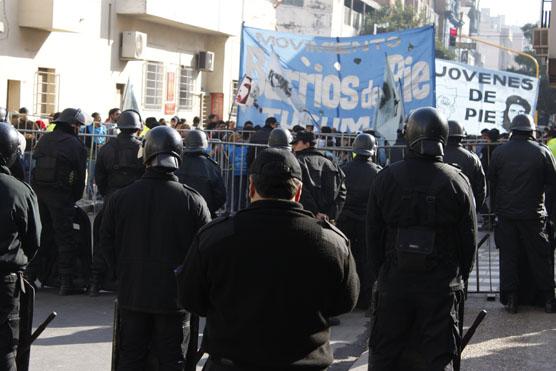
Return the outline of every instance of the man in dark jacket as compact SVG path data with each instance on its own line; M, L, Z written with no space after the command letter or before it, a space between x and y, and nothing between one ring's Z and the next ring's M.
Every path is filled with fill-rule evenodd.
M110 196L116 191L132 183L143 175L145 168L141 158L137 157L142 144L137 137L142 128L142 122L140 114L133 110L127 110L122 112L118 118L117 127L120 131L117 137L100 148L95 167L95 181L99 191L107 203ZM92 268L92 277L89 292L89 296L98 296L107 269L106 264L99 248L100 234L100 227L102 222L103 208L96 215L93 226L94 250Z
M42 136L34 149L33 158L37 161L32 173L32 185L38 197L42 224L44 228L40 241L51 240L52 233L58 250L58 266L60 277L59 295L69 295L77 292L74 287L72 274L77 253L77 243L73 227L75 212L75 203L82 198L85 184L86 162L86 150L83 144L78 138L79 129L85 122L85 116L80 109L66 108L55 122L56 126L53 131ZM31 278L36 273L33 267Z
M276 370L325 370L333 361L329 340L329 324L325 318L350 311L356 303L359 287L353 259L350 253L348 239L338 230L326 221L318 221L298 203L302 187L300 166L291 152L273 148L260 152L251 169L249 190L252 204L232 217L216 220L202 229L195 239L178 277L180 303L190 311L207 318L207 325L203 338L203 347L210 355L205 371Z
M293 150L297 158L300 163L303 175L303 192L301 196L300 202L306 210L310 211L320 219L327 219L331 220L336 219L342 207L346 197L346 189L344 181L344 175L341 169L331 161L321 152L315 149L316 141L314 134L310 132L303 131L296 134L293 144Z
M252 136L250 142L251 144L267 145L270 135L271 131L279 125L275 117L268 117L265 121L265 125L261 129L256 131ZM265 148L254 146L250 146L247 155L247 165L249 169L257 154Z
M41 230L37 199L33 191L29 185L18 180L10 174L9 169L18 158L19 137L17 131L10 125L6 123L0 123L0 265L0 370L16 370L16 355L19 336L19 305L21 293L20 288L21 273L25 270L28 263L33 257L38 248Z
M551 255L553 251L550 246L545 231L547 216L544 204L544 190L547 185L556 186L556 170L554 157L547 147L536 142L533 137L534 125L532 118L526 115L517 115L511 123L511 137L509 142L500 146L494 151L488 172L488 177L491 182L493 209L498 218L498 223L495 230L495 240L500 252L500 280L501 292L507 299L507 310L511 313L516 313L518 308L518 292L521 283L519 277L520 264L529 264L536 286L544 295L546 312L556 312L556 306L554 300L554 273Z
M183 332L189 328L189 315L177 301L177 288L174 271L182 262L197 231L210 220L210 214L205 202L195 190L180 183L174 173L179 167L183 148L181 136L172 128L161 126L150 130L146 136L143 158L147 167L144 176L130 185L115 192L109 199L103 217L101 229L101 248L110 266L114 268L119 280L118 297L120 312L120 347L118 370L144 370L147 353L154 352L161 370L182 370L185 362L181 343L187 343L188 335Z
M485 200L487 187L485 174L480 160L477 155L469 151L462 146L461 142L465 136L464 128L456 121L448 121L449 129L448 142L444 150L444 162L458 165L462 171L468 178L472 187L477 209L481 208Z
M216 212L226 203L226 189L219 165L209 157L206 151L208 147L208 143L206 135L203 131L197 130L192 130L187 133L185 140L185 148L180 167L175 173L180 182L191 187L201 194L206 201L212 217L216 217Z
M366 211L370 189L381 167L373 163L371 158L374 154L376 147L375 138L369 134L358 134L353 143L353 151L356 155L354 159L342 166L345 177L347 192L346 201L337 222L337 227L346 234L351 243L351 248L356 264L361 284L361 290L357 307L361 309L367 309L370 303L372 285L376 278L369 276L368 257L365 234L365 225Z
M367 237L371 275L378 278L370 340L370 367L373 371L417 369L422 370L447 370L458 353L459 338L456 299L462 300L463 282L467 279L472 268L476 249L476 216L472 190L466 177L460 170L442 162L443 148L448 136L448 126L446 120L433 108L422 108L414 111L408 121L406 135L408 143L408 152L405 159L384 169L378 175L370 192L367 215ZM409 355L411 359L405 360L404 355Z

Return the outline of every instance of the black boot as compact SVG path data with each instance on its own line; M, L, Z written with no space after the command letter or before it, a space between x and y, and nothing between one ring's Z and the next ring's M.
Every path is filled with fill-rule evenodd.
M545 298L545 312L548 313L556 313L556 301L555 297L554 292L552 289L550 292L546 292L544 296Z
M72 275L60 275L60 280L59 295L62 296L72 295L80 293L78 289L74 286L73 282L73 278Z
M513 293L512 293L508 295L508 298L506 307L506 311L509 313L514 314L518 312L518 298L517 294Z
M90 284L88 293L90 297L95 297L99 296L100 291L101 287L101 279L97 276L93 276Z

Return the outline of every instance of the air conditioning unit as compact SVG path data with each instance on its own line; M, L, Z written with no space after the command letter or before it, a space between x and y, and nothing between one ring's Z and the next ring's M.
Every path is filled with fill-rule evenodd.
M123 60L140 60L144 59L144 53L146 49L147 45L147 34L142 32L134 31L123 31L122 34L121 53L120 58Z
M214 52L206 51L202 51L198 53L197 64L198 69L202 71L213 72L214 70L214 62L215 56Z

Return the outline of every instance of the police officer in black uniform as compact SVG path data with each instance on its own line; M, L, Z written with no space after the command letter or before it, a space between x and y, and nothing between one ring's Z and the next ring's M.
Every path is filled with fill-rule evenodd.
M273 148L284 149L290 151L292 150L293 137L291 133L288 129L282 128L277 127L271 131L268 141L269 148Z
M72 274L77 253L77 244L73 227L75 212L75 203L82 198L85 185L86 163L86 150L83 144L78 138L79 129L86 121L84 113L79 109L67 108L58 117L54 131L43 135L38 142L33 153L33 157L36 161L36 165L32 172L32 185L38 197L42 224L44 228L41 238L43 247L46 247L44 241L50 240L53 234L58 251L58 266L60 277L59 295L67 295L78 292L74 289Z
M217 162L210 158L206 151L208 146L206 134L202 131L198 130L190 130L185 139L185 146L180 167L175 173L180 182L191 187L201 194L205 200L213 217L216 217L216 212L226 203L226 188L222 177L220 168Z
M361 285L361 289L357 307L361 309L368 309L370 302L372 284L377 277L369 277L368 258L365 234L365 227L366 211L370 189L377 175L381 169L379 165L372 163L372 157L375 153L376 145L375 138L369 134L358 134L353 143L353 151L356 155L354 159L341 167L345 175L345 181L347 189L346 201L337 222L337 226L350 238L352 252L356 263Z
M517 115L510 125L511 134L510 141L498 147L493 153L487 176L491 182L493 208L498 220L495 230L495 242L500 251L500 280L501 292L507 299L507 311L515 314L518 309L518 292L520 288L519 269L521 264L529 264L537 287L543 292L546 312L556 312L556 306L554 300L554 272L552 264L553 254L545 230L547 215L544 203L544 190L547 185L556 186L556 170L554 157L547 147L536 142L533 135L535 129L533 119L527 115ZM520 258L524 255L525 259Z
M344 175L341 169L321 152L315 148L316 142L315 136L312 132L304 131L300 131L296 136L293 142L293 150L297 158L300 163L303 174L303 190L300 202L306 210L310 211L320 219L327 219L331 220L336 219L342 207L346 197L346 189L344 181Z
M250 143L255 144L267 144L271 133L273 129L279 126L279 125L275 117L268 117L265 121L265 125L260 129L255 132L250 139ZM264 149L264 147L250 146L248 150L247 157L247 165L249 169L258 153Z
M19 336L19 310L21 291L21 273L25 270L28 263L33 257L39 246L41 227L37 198L30 186L12 176L9 169L18 158L19 137L17 130L7 123L0 123L0 266L0 370L16 371L16 355Z
M337 229L325 220L319 221L298 203L301 191L301 168L292 153L271 147L258 155L251 169L249 192L252 205L231 217L218 219L201 229L193 243L178 277L180 303L190 311L206 317L207 323L203 338L203 348L210 354L205 371L272 370L325 370L333 361L329 340L329 324L326 318L350 311L355 305L359 288L355 265L350 252L348 239Z
M9 169L12 175L19 180L25 181L25 166L23 156L24 151L25 153L26 141L24 135L18 132L17 131L19 139L19 145L18 149L17 158L14 162ZM0 123L7 123L13 127L7 120L7 111L4 107L0 107Z
M486 177L480 160L477 155L463 147L461 143L465 135L464 127L456 121L448 120L449 130L448 141L444 151L444 162L458 165L462 171L468 178L472 187L477 209L481 207L485 201L487 185L486 184Z
M143 175L145 168L141 158L138 158L138 153L141 147L141 142L137 137L142 128L142 122L140 114L134 110L127 110L122 112L117 121L117 127L120 132L117 137L100 148L95 167L95 180L100 194L105 198L105 204L112 193L132 183ZM98 248L100 228L103 212L102 208L94 219L94 249L91 284L89 290L89 296L97 296L101 287L106 271L106 264Z
M182 262L198 230L210 220L210 213L203 198L193 189L180 183L174 173L179 167L183 148L182 139L178 132L170 127L160 126L149 131L146 136L143 154L146 170L142 178L111 195L105 208L101 229L101 248L110 266L114 268L119 280L118 298L120 314L119 370L144 370L147 355L150 351L157 357L160 370L182 370L185 363L182 344L188 335L185 330L189 329L189 315L177 302L177 288L174 271Z
M471 271L476 249L476 215L472 190L467 178L460 170L442 162L443 148L448 136L448 124L435 108L422 108L412 112L407 125L406 136L408 143L408 152L403 160L384 169L378 174L370 193L367 214L367 242L372 276L378 277L370 339L370 370L447 370L459 351L459 337L456 313L456 296L461 300L463 284ZM407 365L403 359L405 354L411 354Z

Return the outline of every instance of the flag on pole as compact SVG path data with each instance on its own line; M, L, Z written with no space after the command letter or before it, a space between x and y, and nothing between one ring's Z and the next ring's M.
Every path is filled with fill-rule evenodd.
M395 81L391 67L387 56L385 56L385 63L384 80L382 88L379 93L379 97L374 126L376 131L384 138L387 140L394 141L397 136L397 130L403 126L403 118L404 114L403 99L399 88L399 84Z
M122 110L132 109L138 112L140 111L139 105L137 101L137 99L134 92L134 87L132 83L129 78L128 79L124 93L122 108Z

